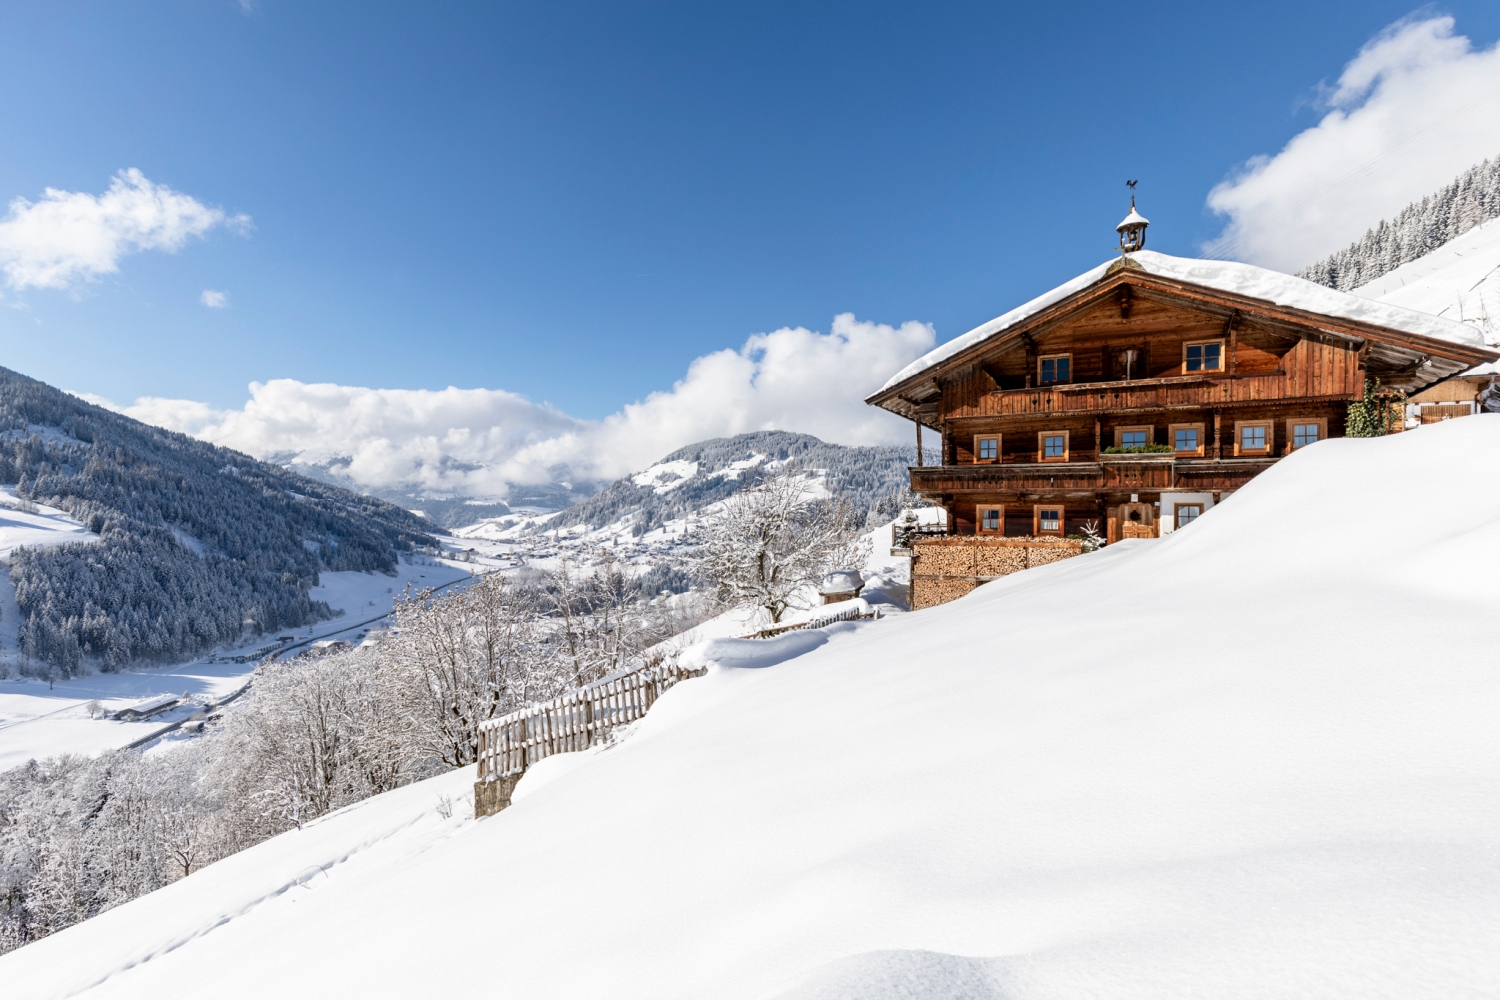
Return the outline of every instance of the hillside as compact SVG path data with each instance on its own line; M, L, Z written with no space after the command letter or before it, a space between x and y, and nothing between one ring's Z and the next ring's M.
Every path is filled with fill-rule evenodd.
M1426 255L1392 270L1381 277L1354 290L1355 294L1465 322L1481 330L1489 344L1500 343L1500 218L1470 230Z
M1471 456L1500 451L1500 418L1479 416L1376 440L1334 439L1297 451L1186 530L1000 579L945 607L827 630L824 645L788 644L784 661L761 670L733 667L740 646L721 640L696 652L716 662L707 677L677 686L622 741L600 752L552 757L523 779L512 808L482 822L466 819L467 770L385 794L290 832L0 959L0 980L18 997L156 997L199 982L221 996L474 996L861 1000L1395 997L1446 999L1500 994L1500 899L1493 891L1500 846L1500 747L1492 719L1500 694L1492 647L1500 470Z
M319 483L237 453L135 421L8 370L0 369L0 484L15 484L15 494L67 514L97 538L85 543L17 547L8 557L20 617L18 636L28 657L66 675L88 660L108 670L140 659L158 661L184 656L251 633L305 624L330 613L308 595L323 570L392 571L399 552L430 543L431 524L397 506Z
M673 519L704 508L759 480L771 468L819 473L829 494L845 497L860 510L873 508L908 484L907 468L914 460L912 449L897 447L859 447L830 444L812 436L784 431L764 431L702 441L671 453L646 470L617 480L597 495L572 506L546 523L548 531L582 525L595 529L628 517L636 534L644 534Z
M1500 156L1475 165L1439 191L1405 207L1390 220L1382 220L1351 245L1304 269L1299 276L1340 290L1356 290L1430 254L1481 225L1500 216Z

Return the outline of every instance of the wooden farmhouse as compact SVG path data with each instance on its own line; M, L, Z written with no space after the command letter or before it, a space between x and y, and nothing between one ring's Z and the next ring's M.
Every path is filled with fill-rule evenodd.
M1342 434L1349 402L1361 398L1367 378L1408 395L1498 357L1470 326L1349 294L1266 269L1238 263L1179 258L1141 249L1146 224L1133 207L1123 224L1120 256L938 348L904 369L866 401L917 422L919 458L910 472L912 490L946 508L948 535L966 536L974 543L1066 538L1092 526L1110 541L1163 534L1183 527L1290 452ZM921 553L913 564L913 607L950 600L988 577L982 551L960 557L949 538L942 560L967 558L973 569L945 572L952 584L920 594ZM922 461L921 427L939 433L937 462Z

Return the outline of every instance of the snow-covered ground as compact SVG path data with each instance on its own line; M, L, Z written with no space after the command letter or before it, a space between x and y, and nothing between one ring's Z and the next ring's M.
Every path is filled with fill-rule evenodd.
M0 771L33 759L67 753L96 753L125 746L197 711L205 703L219 700L243 686L254 668L256 657L245 663L219 661L265 648L276 636L260 636L243 645L185 665L98 674L53 682L16 676L0 681ZM490 567L429 556L404 558L397 576L352 572L324 573L310 595L342 612L337 618L278 634L294 636L296 641L355 638L368 626L363 623L386 614L408 583L415 589L446 586L469 579L472 571ZM188 695L181 707L144 721L124 722L105 718L99 711L112 712L162 694ZM68 532L66 516L43 508L34 517L0 509L0 546L8 539L7 532L33 530L5 526L6 519L55 520L60 527L39 529L73 540L86 536ZM6 608L11 628L17 612ZM37 544L28 537L11 544ZM0 572L0 580L9 585L8 572ZM91 713L90 702L100 706Z
M1500 218L1469 231L1417 260L1407 263L1372 282L1354 290L1354 294L1460 321L1480 329L1490 343L1500 342Z
M759 670L724 665L671 690L625 738L601 751L549 758L522 780L513 807L485 821L468 819L468 769L361 803L206 868L175 884L0 958L6 997L157 997L206 983L217 996L466 996L862 1000L1392 997L1445 999L1500 996L1500 678L1493 646L1500 553L1500 465L1473 457L1500 453L1500 417L1477 416L1376 440L1328 440L1293 454L1186 530L1003 578L943 607L810 633L774 645L782 662Z

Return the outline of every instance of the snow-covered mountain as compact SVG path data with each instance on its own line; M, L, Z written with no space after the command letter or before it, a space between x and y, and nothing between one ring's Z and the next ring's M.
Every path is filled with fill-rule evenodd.
M0 369L0 483L16 486L12 496L44 506L47 519L18 510L7 530L48 527L4 554L1 568L15 585L15 621L2 629L14 629L31 662L67 675L87 662L110 669L139 661L168 661L258 632L306 624L332 613L309 595L324 570L394 571L399 553L432 543L431 525L400 507L301 477L274 465L131 419L11 371ZM81 544L56 544L63 514L79 526ZM0 647L0 666L16 657L17 649Z
M945 607L831 629L783 646L721 639L696 651L711 673L670 690L644 719L606 749L547 758L522 779L512 807L488 820L467 818L468 769L367 800L196 872L183 880L0 958L7 996L146 998L209 982L218 996L596 996L733 1000L1143 998L1476 997L1500 994L1500 898L1492 890L1500 839L1500 750L1492 720L1500 689L1490 642L1500 530L1493 511L1500 470L1471 456L1500 451L1500 419L1480 415L1376 440L1328 440L1290 456L1186 530L1000 579ZM1406 518L1398 545L1370 545L1389 534L1389 510L1443 510L1443 518ZM1209 606L1233 610L1212 629L1183 632Z
M1355 294L1457 320L1474 326L1484 332L1487 343L1500 344L1500 219L1495 219L1467 232L1418 259L1402 265L1371 282L1353 290Z
M646 469L615 481L597 494L563 510L544 514L519 512L478 521L453 531L458 538L503 544L516 556L538 565L561 556L586 563L604 553L629 565L635 575L653 574L647 582L652 589L683 590L689 579L681 570L681 558L692 545L692 530L707 509L772 473L783 470L808 477L810 489L845 499L872 524L886 522L897 513L895 498L909 482L907 469L914 459L913 450L895 447L854 447L827 443L809 435L780 431L763 431L704 441L675 451Z
M1299 276L1342 290L1352 290L1375 281L1401 266L1419 260L1481 225L1500 216L1500 156L1475 165L1439 191L1405 207L1390 220L1382 220L1357 241L1304 269Z

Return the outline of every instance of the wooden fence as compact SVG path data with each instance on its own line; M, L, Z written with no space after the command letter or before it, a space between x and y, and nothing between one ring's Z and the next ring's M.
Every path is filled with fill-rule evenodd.
M839 622L846 621L879 618L879 610L863 611L857 605L844 611L819 617L805 622L775 626L746 635L741 638L760 639L770 638L795 630L822 628Z
M683 680L705 675L706 667L690 669L673 661L627 670L480 725L474 802L476 818L489 816L507 807L516 783L530 766L553 754L583 750L603 742L611 730L642 718L660 695ZM743 638L766 638L796 629L823 627L840 621L878 617L878 612L861 612L858 607L797 624L775 627Z
M482 782L519 776L534 763L553 754L581 750L602 742L611 730L641 718L661 694L682 680L704 675L706 668L690 669L668 662L629 670L567 692L555 698L482 723L479 728L478 780Z

